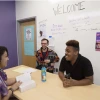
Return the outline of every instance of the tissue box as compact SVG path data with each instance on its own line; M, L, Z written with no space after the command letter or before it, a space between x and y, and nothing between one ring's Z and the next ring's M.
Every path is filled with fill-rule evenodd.
M36 87L36 84L34 80L30 80L30 81L22 83L19 87L19 90L22 92L26 91L35 87Z

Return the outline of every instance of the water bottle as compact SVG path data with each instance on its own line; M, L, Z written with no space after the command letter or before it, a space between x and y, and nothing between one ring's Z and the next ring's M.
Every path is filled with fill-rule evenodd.
M46 80L46 68L44 67L42 67L41 72L41 78L42 82L45 82Z

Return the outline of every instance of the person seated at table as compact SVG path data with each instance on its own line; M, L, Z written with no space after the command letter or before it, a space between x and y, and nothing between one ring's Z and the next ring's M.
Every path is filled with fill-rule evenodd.
M62 59L60 65L58 74L60 78L62 81L64 87L76 86L80 86L89 85L93 83L93 70L91 62L86 57L82 56L79 52L79 42L75 40L71 40L67 42L66 45L67 46L65 50L65 55ZM66 75L64 75L64 73L66 70Z
M7 63L9 59L8 56L8 51L6 47L2 46L0 46L0 100L10 100L10 96L11 98L13 94L13 91L17 90L18 88L21 84L21 82L16 82L16 79L14 78L7 78L7 76L5 72L4 73L3 68L7 66ZM8 89L7 86L11 86L12 87Z
M42 66L45 66L46 67L48 72L53 73L54 67L54 63L59 61L59 58L56 52L52 50L47 47L49 44L49 40L44 38L44 39L41 40L41 43L42 47L36 52L37 66L36 68L41 70Z

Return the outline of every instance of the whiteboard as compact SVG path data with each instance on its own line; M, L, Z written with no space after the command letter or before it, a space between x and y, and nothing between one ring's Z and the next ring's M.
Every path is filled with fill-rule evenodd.
M55 46L54 50L56 51L60 58L60 61L63 56L64 56L65 52L66 45L64 44L69 40L74 39L79 41L80 45L80 54L81 54L89 59L92 63L95 75L95 79L93 79L99 81L96 83L100 83L100 79L97 77L100 76L98 68L99 69L100 63L99 62L100 58L100 51L95 51L96 35L97 32L100 32L100 2L98 1L93 2L93 1L78 1L76 2L62 2L54 4L53 3L50 9L52 9L52 11L49 15L49 17L47 16L47 24L46 30L48 34L49 35L47 37L51 36L55 38ZM69 6L74 6L74 5L79 3L81 2L81 10L79 10L76 6L75 10L74 8L68 8L73 10L67 11L65 8ZM59 66L60 62L56 64L55 67L59 68ZM66 12L66 13L62 11L65 10L66 10ZM60 11L57 13L58 9Z

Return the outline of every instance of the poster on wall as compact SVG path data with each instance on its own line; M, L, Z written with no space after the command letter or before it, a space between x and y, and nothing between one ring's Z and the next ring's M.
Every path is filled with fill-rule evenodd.
M28 56L34 56L34 26L26 26L28 27L24 27L24 54Z
M42 37L46 37L47 36L46 33L46 29L47 25L46 27L47 23L47 20L43 20L39 22L39 37L41 38Z
M96 51L100 51L100 32L97 32L96 35L96 40L95 49Z
M34 43L32 42L24 42L24 54L28 56L34 56Z
M26 26L28 27L24 27L24 41L33 41L34 39L34 26Z

